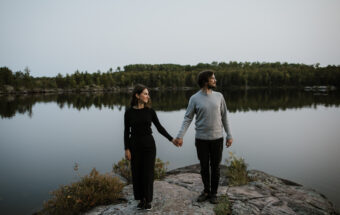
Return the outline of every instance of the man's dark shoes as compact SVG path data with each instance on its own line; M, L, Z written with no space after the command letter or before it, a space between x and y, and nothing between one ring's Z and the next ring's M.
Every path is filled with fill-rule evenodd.
M145 200L141 200L137 206L137 209L140 210L144 209L145 207Z
M149 210L148 211L152 209L152 207L151 202L149 202L145 204L145 210Z
M218 202L219 204L218 199L216 195L211 195L209 200L211 204L218 204Z
M209 194L204 192L202 192L202 194L197 198L197 202L202 202L206 201L209 197Z

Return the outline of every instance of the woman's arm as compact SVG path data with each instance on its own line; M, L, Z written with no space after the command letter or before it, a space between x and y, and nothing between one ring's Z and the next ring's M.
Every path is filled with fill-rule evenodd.
M128 110L126 110L124 116L124 149L126 150L130 148L129 140L130 138L130 126L128 118Z
M151 110L152 117L152 121L156 127L159 133L163 135L165 137L170 141L172 142L173 140L173 138L165 129L160 123L156 113L153 109L149 109Z

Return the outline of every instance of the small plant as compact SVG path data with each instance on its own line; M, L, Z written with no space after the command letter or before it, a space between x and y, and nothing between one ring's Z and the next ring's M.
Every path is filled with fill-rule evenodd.
M128 184L130 184L132 181L132 177L130 160L129 162L126 158L122 158L118 163L113 165L113 172L117 174L118 174L126 179ZM155 181L157 179L161 179L165 177L167 171L167 167L169 164L169 162L163 162L161 159L157 158L156 159L155 164L154 177Z
M215 209L213 209L216 215L230 215L231 213L231 204L229 200L228 196L220 196L219 199L219 203L213 208Z
M80 178L82 179L78 182L72 183L71 185L63 186L56 190L51 192L53 197L49 200L43 204L43 209L35 214L61 214L65 215L72 214L80 214L96 206L101 205L106 205L119 202L119 199L122 198L122 190L124 185L118 177L114 177L109 174L100 174L94 167L90 174ZM78 169L78 164L76 164L74 168L76 172Z
M230 157L227 159L226 160L227 169L226 174L226 178L227 176L229 186L238 186L246 184L250 181L248 175L247 169L247 165L244 160L243 158L238 158L231 152L229 152Z
M113 165L113 172L120 175L121 176L127 180L127 184L130 184L132 182L132 178L131 167L130 161L124 158L118 162L118 163Z
M167 171L167 167L169 164L169 162L163 162L161 159L157 158L156 157L155 166L154 175L154 179L163 179L165 176Z

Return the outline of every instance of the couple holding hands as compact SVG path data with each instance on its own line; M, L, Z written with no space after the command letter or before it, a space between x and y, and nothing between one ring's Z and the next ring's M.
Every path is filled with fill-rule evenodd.
M133 90L131 102L131 107L126 110L124 117L124 138L125 158L131 161L131 165L133 189L135 199L140 201L136 208L141 209L151 210L152 206L153 192L154 171L156 154L156 148L154 139L152 135L151 124L152 122L159 132L176 146L179 147L183 145L183 138L196 113L195 131L196 129L195 142L198 158L200 162L202 181L204 185L204 189L201 194L197 199L198 203L208 200L214 204L218 203L216 196L220 177L220 163L222 158L223 144L223 127L227 134L226 143L226 147L230 147L233 141L228 123L226 103L222 94L213 90L216 86L216 81L214 71L207 70L199 73L197 80L200 90L191 96L184 118L181 128L176 138L173 138L164 128L159 121L155 111L150 106L151 102L148 87L141 85L137 85Z

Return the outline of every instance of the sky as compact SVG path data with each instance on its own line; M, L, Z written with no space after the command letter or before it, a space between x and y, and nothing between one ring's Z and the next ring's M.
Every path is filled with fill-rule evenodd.
M98 71L104 72L131 64L158 64L169 63L185 65L190 64L233 61L242 62L280 62L329 65L340 65L340 0L56 0L0 0L0 67L5 66L15 72L28 67L34 77L72 74L77 70L92 73Z

